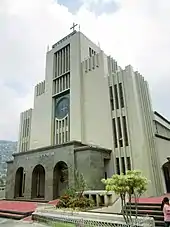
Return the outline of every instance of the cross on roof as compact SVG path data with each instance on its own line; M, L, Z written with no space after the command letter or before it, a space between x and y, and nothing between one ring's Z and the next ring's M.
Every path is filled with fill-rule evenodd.
M73 21L73 26L69 29L75 31L75 27L79 24L75 24Z

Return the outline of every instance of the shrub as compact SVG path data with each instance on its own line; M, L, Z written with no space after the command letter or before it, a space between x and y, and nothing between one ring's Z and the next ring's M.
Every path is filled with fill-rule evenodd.
M94 206L93 200L89 199L84 196L78 197L79 196L75 197L71 197L67 195L60 197L59 202L56 207L59 208L70 208L74 209L78 208L82 209L89 208Z
M74 175L74 185L71 186L66 190L64 195L59 198L59 201L57 205L56 204L56 208L67 208L78 209L76 208L84 209L89 208L94 206L94 204L93 200L89 199L83 195L83 193L87 186L83 174L81 173L77 170L70 167L70 171L72 171Z

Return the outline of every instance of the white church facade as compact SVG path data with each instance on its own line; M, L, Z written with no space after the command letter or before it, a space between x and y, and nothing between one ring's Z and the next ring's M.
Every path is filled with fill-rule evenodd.
M129 169L140 169L143 173L151 182L148 189L147 196L157 196L170 191L170 122L163 117L158 113L153 111L147 83L142 75L138 72L134 71L130 65L122 69L112 57L107 55L96 45L83 34L74 30L73 32L55 44L46 54L46 63L45 80L35 86L34 99L34 108L21 113L18 148L18 153L26 153L30 151L47 147L64 144L71 141L75 141L95 147L111 150L110 158L107 165L106 175L109 177L114 174L124 173Z

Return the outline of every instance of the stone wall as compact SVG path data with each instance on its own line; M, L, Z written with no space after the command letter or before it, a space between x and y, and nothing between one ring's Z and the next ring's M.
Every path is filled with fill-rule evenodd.
M75 168L84 175L86 181L89 189L104 189L100 179L104 178L104 158L110 158L108 151L104 151L104 149L92 148L88 146L83 145L77 142L71 142L69 143L57 146L53 146L45 148L42 148L22 153L14 154L14 160L8 163L7 181L6 192L6 199L13 199L15 196L15 183L16 173L19 168L23 166L25 177L25 183L22 183L26 186L24 188L23 199L33 199L32 194L32 178L33 172L36 166L40 165L44 168L45 176L45 194L44 199L48 201L54 199L53 195L54 183L54 169L57 163L62 162L66 163L68 167L68 173L69 185L74 184L74 171L71 171ZM78 144L80 146L77 148Z
M104 155L102 151L96 150L92 149L94 148L83 149L85 148L78 149L80 148L76 149L75 162L78 170L82 173L83 173L84 177L86 180L87 185L88 189L93 190L100 189L104 189L104 185L101 183L101 179L104 178L104 170L105 172L104 163Z

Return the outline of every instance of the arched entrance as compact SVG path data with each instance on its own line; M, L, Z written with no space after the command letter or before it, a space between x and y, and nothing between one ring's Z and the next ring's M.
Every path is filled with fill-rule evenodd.
M37 165L34 169L32 173L32 180L31 197L34 198L45 198L45 170L43 166L41 165Z
M169 161L165 163L162 167L163 172L165 181L166 189L167 189L167 193L170 193L170 162Z
M25 178L24 169L25 168L21 167L17 169L15 177L15 189L14 196L15 198L19 197L23 197L25 185Z
M53 173L53 198L55 199L62 195L64 191L68 188L68 167L66 163L62 161L61 161L57 163L54 168Z

